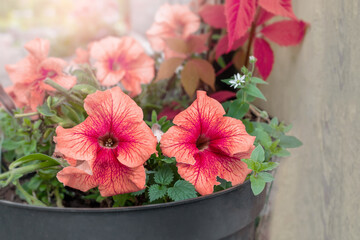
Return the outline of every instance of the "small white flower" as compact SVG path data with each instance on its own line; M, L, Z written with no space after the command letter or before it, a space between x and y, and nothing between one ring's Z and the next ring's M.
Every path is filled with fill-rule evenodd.
M256 61L257 59L253 56L250 56L249 59L251 63L257 62Z
M245 83L245 75L241 76L240 73L238 73L234 75L234 80L230 80L229 83L231 84L230 87L234 87L235 89L242 85L242 83Z

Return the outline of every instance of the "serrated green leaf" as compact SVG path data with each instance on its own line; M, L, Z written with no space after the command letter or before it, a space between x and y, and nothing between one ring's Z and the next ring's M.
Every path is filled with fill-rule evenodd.
M259 162L263 162L265 159L265 153L263 147L260 145L258 145L253 151L251 155L251 159Z
M280 164L276 162L264 162L266 163L262 163L261 171L269 171L274 169Z
M145 189L143 189L141 190L136 192L132 192L131 195L134 196L138 196L142 195L145 191Z
M236 100L234 100L230 105L227 115L228 116L238 119L242 119L247 112L248 112L249 108L249 104L247 103L242 102L241 98Z
M255 97L262 99L266 101L266 99L262 93L255 85L249 84L244 88L242 89L248 94Z
M284 135L279 137L280 141L279 145L284 148L294 148L302 146L302 142L295 137L293 136L288 136Z
M256 128L251 134L252 136L256 136L256 141L261 142L259 143L267 149L271 147L272 141L270 135L262 129L258 128Z
M150 186L148 190L149 192L150 203L151 202L152 202L163 197L164 197L167 192L167 188L165 186L161 186L157 184L154 184Z
M246 163L249 169L254 170L255 170L255 161L251 159L242 159L242 161Z
M257 177L260 179L261 179L265 182L270 182L274 180L274 178L270 173L264 172L260 172Z
M252 77L251 80L252 83L261 84L267 84L269 83L261 79L256 77Z
M195 189L193 185L190 183L184 180L178 180L174 185L173 187L168 189L168 196L175 201L185 200L186 199L198 197Z
M258 195L264 190L266 183L263 179L257 178L253 175L250 176L251 188L255 196Z
M165 165L165 166L162 167L155 173L154 178L155 182L159 184L165 185L169 185L172 181L174 177L174 173L172 171L170 167Z

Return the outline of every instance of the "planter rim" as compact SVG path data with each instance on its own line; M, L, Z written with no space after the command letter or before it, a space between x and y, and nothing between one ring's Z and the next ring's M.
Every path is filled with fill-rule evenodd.
M202 201L220 196L244 187L246 185L251 183L247 179L244 183L237 185L221 191L204 196L183 200L172 202L156 204L153 204L138 206L119 207L113 208L81 208L67 207L63 208L55 207L50 207L36 206L27 204L17 203L5 200L0 199L0 204L3 204L12 207L27 209L37 210L41 211L62 212L97 212L101 213L112 212L118 212L137 211L154 209L163 208L181 205Z

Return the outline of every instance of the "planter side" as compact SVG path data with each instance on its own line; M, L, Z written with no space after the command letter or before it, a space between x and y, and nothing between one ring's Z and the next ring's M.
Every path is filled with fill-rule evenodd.
M255 197L251 191L250 182L245 183L211 195L188 200L171 203L134 207L128 207L108 209L85 209L40 207L18 204L0 200L0 231L4 240L20 240L28 238L49 240L82 239L93 240L132 239L184 239L188 240L195 239L209 240L214 239L253 239L254 220L259 214L265 202L265 192Z

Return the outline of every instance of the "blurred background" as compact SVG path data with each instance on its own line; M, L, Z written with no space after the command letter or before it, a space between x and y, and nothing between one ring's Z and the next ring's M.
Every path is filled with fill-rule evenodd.
M359 223L360 211L359 205L360 191L360 159L359 155L360 135L360 79L360 27L360 0L292 0L295 15L311 24L302 45L285 49L274 45L275 64L271 75L268 80L270 84L262 89L269 101L258 103L272 115L276 115L283 121L293 123L294 127L291 133L303 141L304 146L292 151L292 156L283 160L276 176L269 231L262 239L284 240L293 239L325 239L359 239L360 233ZM0 82L7 87L10 83L3 65L16 62L25 56L24 43L36 37L48 38L52 41L51 56L70 58L76 47L81 46L85 48L87 43L107 35L117 35L130 34L141 38L152 23L156 9L165 2L182 3L190 1L140 0L60 0L1 0L0 5Z

